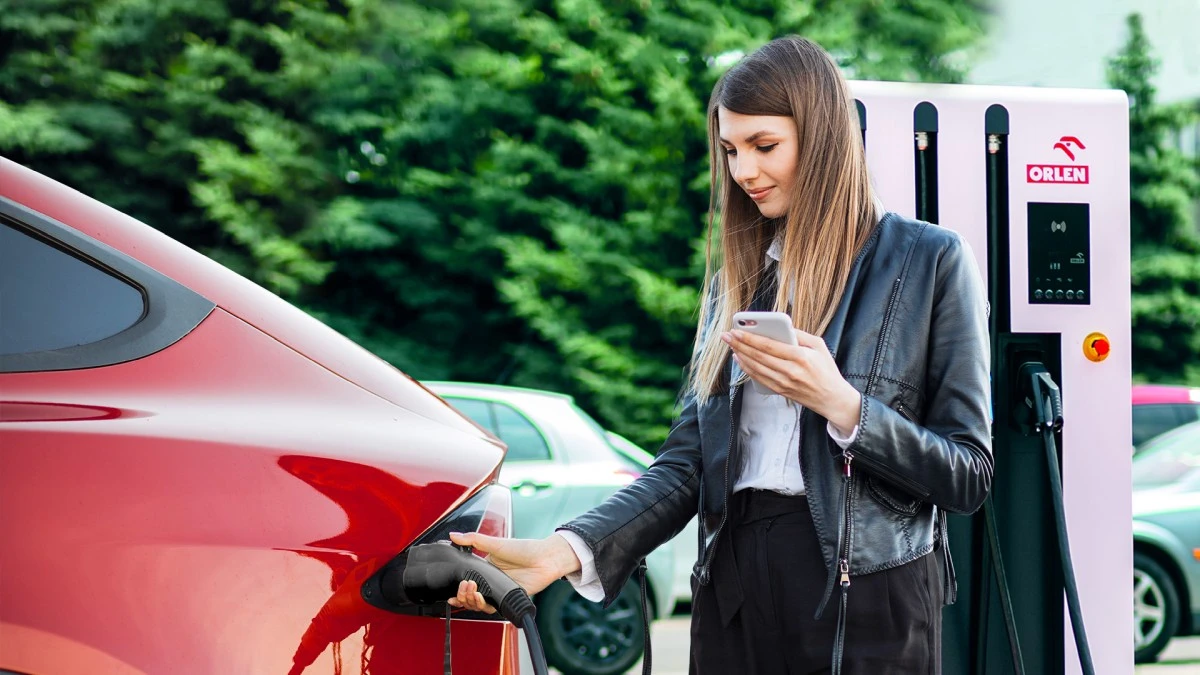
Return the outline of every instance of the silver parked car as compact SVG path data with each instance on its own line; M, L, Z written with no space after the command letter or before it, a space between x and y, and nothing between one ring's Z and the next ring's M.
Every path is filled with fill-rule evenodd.
M1135 658L1138 663L1154 661L1172 637L1200 634L1200 421L1163 434L1146 443L1133 459Z
M501 469L500 482L512 489L513 537L540 538L551 534L557 526L592 508L638 476L647 466L614 450L603 428L573 402L570 396L550 392L493 385L452 382L422 382L426 386L508 445L508 452ZM535 596L538 623L548 663L566 675L613 675L626 672L643 655L644 631L639 588L635 576L608 609L580 597L566 582L558 581ZM672 612L675 566L673 545L663 546L648 557L647 589L652 618L662 618Z

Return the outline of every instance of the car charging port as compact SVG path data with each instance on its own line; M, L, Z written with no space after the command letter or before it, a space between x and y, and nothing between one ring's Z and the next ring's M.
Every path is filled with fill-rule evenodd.
M549 673L536 623L536 607L524 589L497 567L481 557L474 555L469 547L460 547L448 541L438 541L433 543L416 545L394 559L376 576L375 588L388 604L394 607L427 608L432 609L437 605L446 605L446 600L456 595L461 580L474 581L487 602L498 609L500 616L524 630L536 675ZM449 660L449 622L447 622L447 665ZM371 590L364 587L364 594L370 596Z

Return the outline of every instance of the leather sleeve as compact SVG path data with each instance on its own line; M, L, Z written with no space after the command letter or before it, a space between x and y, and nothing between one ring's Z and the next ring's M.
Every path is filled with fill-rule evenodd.
M679 533L698 512L701 463L699 428L695 400L690 398L669 434L656 460L644 474L591 510L561 526L581 537L593 553L597 572L604 589L606 607L616 598L641 559Z
M854 456L853 464L928 502L954 513L972 513L981 506L991 486L993 467L990 434L991 412L990 355L986 300L977 266L970 249L957 238L943 251L937 264L928 340L924 417L921 424L911 421L879 399L864 394L859 419L859 436L848 449ZM922 344L917 339L893 344Z
M654 462L644 474L588 512L560 526L578 535L591 549L604 592L605 607L614 601L640 560L678 534L699 511L699 502L702 462L698 407L695 397L685 391L682 412L675 421ZM719 272L710 281L706 298L710 319L720 283ZM697 349L712 329L710 324L702 327Z

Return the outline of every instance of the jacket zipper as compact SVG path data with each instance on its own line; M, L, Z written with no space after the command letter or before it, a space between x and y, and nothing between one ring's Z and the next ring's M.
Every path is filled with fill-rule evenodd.
M818 606L814 618L818 620L822 617L829 600L838 584L842 585L843 595L847 592L850 584L850 554L853 526L851 495L852 481L852 464L856 455L844 449L842 453L843 463L843 507L841 527L839 529L838 557L834 574L830 575L828 585L823 597Z
M891 481L904 488L906 492L918 497L923 500L930 496L930 492L926 487L877 464L867 457L858 458L858 462L870 469L876 474L881 476L885 476L887 480Z
M844 594L850 585L849 565L852 534L853 527L851 497L852 485L852 469L851 465L855 456L846 450L843 454L844 464L843 475L845 493L844 498L844 516L846 524L846 532L839 562L840 582Z
M851 464L854 458L853 453L843 452L844 464L843 476L845 488L844 506L845 510L846 533L839 565L841 591L835 636L835 651L833 655L832 670L832 675L841 675L845 643L846 625L848 609L848 595L850 584L850 557L853 528L852 509L852 471Z
M716 552L717 543L728 517L729 507L729 497L732 491L729 479L729 468L733 458L737 428L734 412L737 398L743 385L739 384L734 387L730 400L730 439L725 466L722 516L715 531L707 552L705 561L701 576L701 583L708 585L710 578L710 567Z

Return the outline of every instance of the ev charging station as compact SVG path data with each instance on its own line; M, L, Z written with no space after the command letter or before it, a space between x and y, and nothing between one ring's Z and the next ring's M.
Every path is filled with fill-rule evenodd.
M948 517L950 549L959 584L958 602L944 610L943 669L948 675L1069 674L1081 672L1057 527L1051 465L1061 477L1062 506L1081 614L1096 674L1133 674L1131 462L1131 374L1128 104L1124 92L851 81L858 107L868 161L879 196L888 210L942 225L959 233L972 247L988 291L992 348L994 477L990 503L976 515ZM1061 415L1050 399L1061 392ZM1023 672L1013 665L1019 651Z

